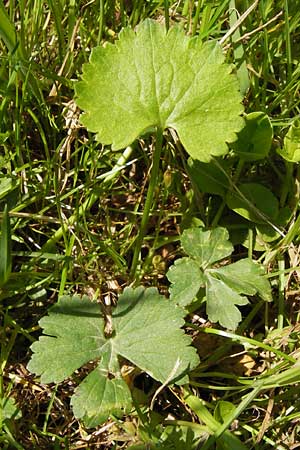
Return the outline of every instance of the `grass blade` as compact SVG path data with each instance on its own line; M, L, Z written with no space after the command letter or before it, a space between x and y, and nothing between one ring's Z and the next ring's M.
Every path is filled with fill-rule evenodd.
M2 287L7 281L10 275L11 271L12 262L11 257L11 234L10 221L7 204L4 209L2 222L1 227L0 250L0 287Z

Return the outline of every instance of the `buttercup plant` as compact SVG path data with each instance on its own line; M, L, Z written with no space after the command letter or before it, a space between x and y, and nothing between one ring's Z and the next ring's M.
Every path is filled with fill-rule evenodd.
M155 143L147 195L139 233L136 240L131 270L131 277L136 280L140 251L146 231L158 174L163 143L163 133L166 128L175 129L188 155L202 161L208 161L214 156L224 155L228 151L227 142L234 140L243 123L241 116L243 110L237 79L230 65L224 63L224 57L218 44L187 37L181 28L175 27L166 32L163 26L152 20L147 20L137 26L136 31L127 28L122 31L115 45L108 44L93 50L89 63L84 65L82 80L76 84L76 102L84 111L82 122L89 130L96 133L97 140L105 145L111 145L113 150L119 150L129 145L148 130L155 129ZM198 364L196 350L190 346L192 340L180 329L184 324L185 309L171 300L167 300L153 288L125 288L112 315L112 332L108 337L105 333L105 319L98 304L90 301L87 297L69 296L60 297L58 302L40 322L45 334L31 347L34 353L28 367L32 371L41 375L41 382L60 382L90 360L99 360L97 367L83 380L72 398L72 404L75 416L91 427L103 422L111 415L121 415L131 408L131 397L129 389L121 375L120 359L125 358L163 384L174 383L186 383L186 373Z
M157 180L163 143L163 131L167 128L174 129L188 154L193 158L203 161L208 161L214 156L225 155L228 151L227 142L236 140L236 132L242 129L244 123L241 117L243 110L237 77L234 73L231 65L225 64L222 50L216 41L202 42L198 37L188 38L178 25L166 32L164 26L152 20L148 19L138 25L134 31L130 28L122 29L117 43L95 48L92 52L90 62L84 65L82 79L75 86L77 104L84 112L81 120L88 130L96 133L97 140L103 144L112 146L112 150L119 150L129 145L148 130L156 129L152 164L147 195L139 232L136 241L131 270L131 276L135 277L143 239L145 235Z

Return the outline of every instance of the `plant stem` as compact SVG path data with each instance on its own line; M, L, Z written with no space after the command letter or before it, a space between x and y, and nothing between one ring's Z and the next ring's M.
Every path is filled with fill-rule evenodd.
M136 239L133 257L130 274L131 279L136 279L136 273L139 261L140 253L143 241L147 230L151 208L152 208L154 193L158 178L160 159L162 149L163 135L163 129L157 128L156 140L154 149L152 166L150 174L150 179L142 218L139 232Z
M200 13L200 11L203 5L203 1L198 1L198 2L195 15L193 21L192 32L192 36L195 36L197 31L198 22Z
M293 184L293 177L294 163L288 161L284 161L286 170L284 180L282 183L282 187L280 199L280 207L284 207L289 193L292 193L293 189L292 182Z
M166 31L170 30L169 29L169 2L168 0L164 0L164 5L165 19L165 23Z
M287 82L288 84L291 79L292 71L292 56L291 45L290 30L288 4L288 0L285 0L284 4L285 16L285 33L286 49L287 69Z
M97 45L100 45L103 35L104 23L104 0L100 0L100 4L99 21L99 29L97 41Z
M281 255L278 259L278 268L280 272L279 277L279 281L278 286L279 284L278 301L278 319L277 328L278 330L282 330L284 325L285 313L285 276L284 272L285 268L285 263L284 259Z

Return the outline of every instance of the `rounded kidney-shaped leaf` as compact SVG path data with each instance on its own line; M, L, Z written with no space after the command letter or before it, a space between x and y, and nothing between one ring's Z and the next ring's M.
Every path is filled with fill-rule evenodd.
M290 162L300 162L300 119L295 119L289 129L285 137L284 141L284 145L282 149L277 150L280 155L286 160Z
M97 139L104 144L112 144L112 149L119 149L131 144L138 137L151 127L172 128L176 130L183 145L191 156L207 162L211 155L221 155L228 152L227 143L236 139L236 133L243 127L241 96L238 90L238 81L230 65L224 63L223 53L215 42L202 43L198 38L187 37L179 27L173 27L166 33L164 27L153 20L147 19L136 27L136 32L126 27L121 33L115 45L108 44L104 47L98 47L93 50L89 63L84 65L82 80L76 84L75 88L78 106L83 109L82 123L91 131L97 133Z
M273 132L272 125L268 116L262 112L252 112L245 117L245 126L238 135L238 139L232 146L236 153L242 158L247 161L256 161L265 158L268 154L271 147L273 136Z
M220 161L218 165L216 165L214 160L208 163L203 162L195 160L189 157L188 164L188 172L192 180L202 192L207 193L215 194L224 197L230 186L229 181L230 180L229 175L227 176L226 170L225 161Z
M226 200L228 207L245 218L255 223L264 224L268 222L268 220L275 221L277 218L279 211L279 204L277 199L269 189L262 185L255 183L245 183L238 186L238 191L229 192L226 197Z

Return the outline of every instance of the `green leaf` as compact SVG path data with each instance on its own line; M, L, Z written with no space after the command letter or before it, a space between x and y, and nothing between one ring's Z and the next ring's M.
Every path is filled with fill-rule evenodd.
M184 231L181 238L181 243L184 250L189 256L177 260L167 273L167 277L171 284L169 289L171 300L183 307L187 307L200 292L205 284L206 304L206 311L210 322L218 322L224 327L232 330L236 329L242 317L238 307L248 303L247 296L258 294L266 301L272 301L270 285L268 281L264 276L264 267L248 259L243 259L231 264L214 267L215 263L229 256L233 250L227 230L221 227L210 230L192 228Z
M279 204L277 199L269 189L262 185L255 183L245 183L239 185L238 188L239 192L232 191L227 194L226 200L228 207L250 221L260 224L265 224L268 220L275 221L278 215L279 209Z
M278 149L277 152L286 160L290 162L300 162L300 119L295 119L291 125L285 137L284 141L284 145L282 149Z
M188 171L190 176L192 180L202 192L207 193L215 194L224 197L229 188L229 180L225 173L212 161L210 163L206 163L189 158L188 163ZM222 165L225 166L225 164L222 160ZM224 166L224 170L226 173L226 169Z
M184 250L189 256L196 258L199 262L201 267L204 268L214 263L223 259L231 254L233 250L233 245L228 241L229 236L228 232L225 228L219 227L214 229L205 231L200 228L193 228L185 230L184 231L181 238L181 243Z
M15 180L13 178L9 177L1 177L0 180L0 199L4 198L7 194L11 192L16 188L17 184Z
M207 299L207 307L206 309L208 317L211 322L219 322L223 327L231 330L235 330L242 318L239 310L236 305L240 306L248 304L248 299L240 295L223 281L212 276L208 275L206 301Z
M287 369L281 372L276 370L276 372L272 374L265 378L263 386L263 389L268 389L276 387L298 384L300 376L300 370L299 359L297 362ZM261 379L258 378L253 385L261 383Z
M22 413L18 406L16 405L15 400L14 398L10 397L3 397L0 401L0 407L2 410L2 417L3 421L8 420L14 420L18 419L22 417Z
M86 296L60 297L58 303L49 309L49 315L40 320L40 324L45 333L31 346L33 354L28 366L29 370L40 375L42 383L59 382L70 376L76 370L91 360L100 360L96 369L88 375L77 389L71 401L76 417L83 419L87 426L95 426L104 421L112 414L119 416L130 408L131 402L130 392L120 373L119 357L125 358L162 383L186 382L185 373L197 365L199 360L195 349L190 347L191 341L181 328L184 324L185 311L160 295L155 288L145 289L141 287L136 289L126 288L120 298L112 316L113 334L107 338L104 333L104 321L99 304L91 302Z
M218 402L214 411L214 418L220 423L224 423L229 417L233 416L236 410L236 408L234 404L230 402L221 400Z
M255 227L259 238L262 242L267 243L272 242L277 239L280 238L280 234L277 230L281 228L285 228L288 224L291 219L292 215L292 210L287 206L280 209L277 217L275 222L272 224L277 226L275 227L269 224L256 224Z
M170 269L167 274L167 279L171 282L170 291L170 297L172 301L179 305L184 307L191 303L196 296L201 286L205 285L205 279L201 270L197 262L189 258L182 258L175 261L174 265Z
M256 161L265 158L268 154L272 144L273 134L273 129L269 118L264 112L252 112L245 117L245 127L239 132L237 141L233 143L232 147L238 155L246 161Z
M11 271L12 266L11 247L11 235L10 220L7 205L5 205L2 221L1 227L0 248L0 287L4 286L9 278Z
M49 315L41 319L39 323L45 334L40 337L39 341L32 344L31 348L34 353L28 367L29 370L40 375L42 384L52 382L58 383L71 376L73 372L91 360L98 358L106 351L108 345L104 335L104 323L99 304L91 302L87 296L80 297L76 296L71 297L67 296L61 296L57 304L49 309Z
M130 410L131 406L131 394L129 388L121 375L117 355L107 351L104 355L98 367L89 374L83 381L76 390L71 400L71 403L75 417L82 419L87 427L94 427L103 422L112 414L119 417Z
M241 96L238 90L238 83L236 75L232 73L232 66L225 64L221 48L214 42L201 43L200 39L187 37L178 25L165 32L165 27L152 20L148 19L138 25L134 31L129 28L123 29L115 45L108 44L104 47L98 47L93 50L89 63L84 65L82 80L75 85L77 103L85 112L82 117L82 123L91 131L96 132L98 141L104 144L112 144L112 148L116 150L130 145L133 141L152 127L171 128L176 130L182 143L189 154L194 158L209 162L211 156L223 155L229 151L226 142L235 141L237 132L243 127Z
M162 383L180 378L187 370L196 366L198 361L195 349L189 346L191 342L189 337L185 334L181 328L184 324L184 318L185 312L180 308L174 308L174 304L161 296L155 288L145 289L141 287L134 290L127 287L120 297L116 308L113 314L113 322L116 334L112 339L117 352L146 372L152 377ZM176 371L172 373L179 357L179 364Z
M253 296L258 292L262 298L267 301L271 301L272 300L270 284L267 279L263 276L265 272L263 267L249 259L243 259L229 265L214 269L210 269L209 273L225 282L232 289L239 294L243 293L244 294Z
M12 132L7 131L6 132L2 133L4 132L0 132L0 145L3 145L7 140L10 137L11 133Z

